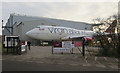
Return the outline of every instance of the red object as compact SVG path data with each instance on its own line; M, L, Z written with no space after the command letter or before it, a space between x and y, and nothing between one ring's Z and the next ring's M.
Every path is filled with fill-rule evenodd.
M62 47L62 42L54 42L54 47Z
M25 45L25 41L24 42L23 40L22 45Z
M111 28L112 27L108 27L108 28L105 32L109 33Z
M69 36L69 41L71 39Z
M89 39L90 38L86 38L87 42Z
M85 39L86 41L90 41L94 39L95 38L90 37L86 37Z
M111 25L107 28L105 32L110 33L114 33L115 31L115 27L117 24L117 20L114 20Z
M44 30L44 28L39 28L39 30Z
M74 44L75 47L82 47L82 40L81 42L75 41Z

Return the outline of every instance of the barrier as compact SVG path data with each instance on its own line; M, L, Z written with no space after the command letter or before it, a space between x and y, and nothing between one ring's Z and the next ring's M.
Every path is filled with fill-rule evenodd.
M19 36L3 36L4 39L2 40L5 41L1 44L3 44L3 49L7 48L5 49L7 49L6 51L7 55L9 53L11 52L9 51L10 49L12 54L20 54L21 53L20 48L21 50L20 43Z
M15 54L19 54L20 55L24 53L27 53L27 42L23 41L22 42L19 40L19 36L3 36L2 42L3 41L2 43L3 47L2 52L3 50L3 54L6 54L4 53L9 54L10 53ZM5 49L6 49L6 50L5 51Z
M73 48L76 47L77 47L80 52L81 52L79 47L83 48L82 49L82 54L84 57L85 53L85 46L84 45L85 39L83 37L82 41L53 41L52 54L55 53L63 53L61 54L65 53L69 53L73 54Z
M53 41L53 43L52 54L55 53L72 53L72 41Z

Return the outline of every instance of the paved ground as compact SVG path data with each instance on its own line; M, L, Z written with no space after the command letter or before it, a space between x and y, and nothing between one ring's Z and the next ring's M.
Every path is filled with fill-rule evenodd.
M76 48L74 51L75 54L52 54L51 52L51 48L53 47L48 46L50 47L42 47L32 46L30 51L28 50L29 51L25 54L19 55L3 55L3 61L2 65L3 67L3 71L118 71L118 59L114 58L103 57L91 56L87 55L87 57L82 57L82 56Z

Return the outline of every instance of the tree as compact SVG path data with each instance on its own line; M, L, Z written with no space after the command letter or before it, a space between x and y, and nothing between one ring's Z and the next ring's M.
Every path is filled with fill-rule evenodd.
M105 19L103 18L98 18L94 19L94 23L95 22L102 24L102 25L95 27L97 29L98 33L98 34L99 35L95 36L97 41L99 41L101 45L100 45L102 49L98 52L102 55L109 56L119 57L117 56L119 56L120 44L119 46L120 42L120 38L119 40L120 36L120 29L119 31L120 27L119 29L120 24L118 22L118 18L117 20L118 16L117 15L113 15ZM103 31L109 32L107 33L111 33L107 35L99 33L100 32L105 32ZM110 28L108 29L106 31L106 28Z

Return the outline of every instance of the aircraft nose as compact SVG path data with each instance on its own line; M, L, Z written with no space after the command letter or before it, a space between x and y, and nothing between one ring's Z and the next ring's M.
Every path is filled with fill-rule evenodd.
M30 37L34 37L34 32L35 31L31 30L25 33L25 34Z
M37 38L38 33L36 28L34 29L33 29L25 33L28 37L33 38Z
M31 31L29 31L25 33L27 36L31 37L32 35Z
M25 33L27 36L30 36L30 32L29 31Z

